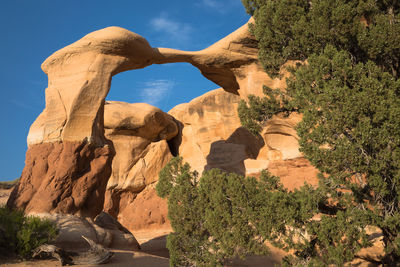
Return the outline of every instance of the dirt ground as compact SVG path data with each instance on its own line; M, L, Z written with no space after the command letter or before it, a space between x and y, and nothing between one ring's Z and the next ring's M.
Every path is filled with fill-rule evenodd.
M114 257L107 264L101 265L107 267L123 267L127 266L148 267L158 267L169 266L169 258L168 251L166 248L166 237L170 230L152 230L150 231L141 231L133 233L137 239L141 246L141 251L133 251L113 250L115 253ZM236 259L230 266L235 267L259 266L272 267L276 263L280 262L281 256L279 253L272 253L271 257L250 257L244 261ZM9 267L49 267L51 266L58 267L62 265L56 260L36 260L34 261L27 261L23 262L19 261L7 262L0 263L0 266ZM93 265L74 265L80 267L95 266Z

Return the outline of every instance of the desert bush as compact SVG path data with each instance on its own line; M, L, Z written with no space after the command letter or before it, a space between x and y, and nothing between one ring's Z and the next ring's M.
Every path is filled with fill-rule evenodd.
M400 2L389 0L298 0L241 0L249 13L254 16L255 22L251 29L259 42L259 57L267 73L272 77L279 76L285 62L298 61L297 65L286 69L291 75L287 80L287 88L265 88L265 98L250 96L247 102L240 102L239 114L242 124L253 132L258 133L273 115L295 112L302 114L302 120L297 126L300 150L320 172L318 190L309 189L309 195L325 196L320 202L315 214L322 216L320 220L305 220L299 226L306 230L311 239L292 245L298 258L292 258L291 264L295 264L296 260L324 266L331 264L340 265L354 258L359 248L369 246L368 242L358 242L366 239L365 228L372 225L382 230L386 255L380 260L388 266L393 266L400 262L400 73Z
M57 229L54 223L46 219L30 216L25 216L22 211L12 210L6 207L0 207L0 253L3 257L16 256L26 259L30 258L34 249L43 244L48 243L54 240L58 233Z
M21 229L24 222L24 216L23 212L19 211L14 211L7 208L3 206L4 207L0 207L0 254L7 257L11 253L17 253L18 243L17 233Z
M171 253L171 264L175 266L204 266L223 265L233 256L260 252L260 245L267 240L279 247L292 251L292 255L284 259L285 266L341 266L355 258L360 249L371 245L365 228L373 226L382 231L385 254L380 260L384 266L396 266L400 261L400 47L400 3L396 0L242 0L248 12L256 20L250 29L259 42L259 58L270 77L279 77L284 67L291 74L287 81L287 88L264 88L265 98L250 96L247 102L241 101L239 108L239 114L242 124L254 133L258 133L275 114L302 113L302 120L297 127L300 149L304 156L320 171L318 188L306 185L291 192L283 188L278 179L264 172L260 180L212 170L203 174L201 178L179 159L175 159L161 172L157 189L160 196L168 198L169 216L174 232L168 237L168 247ZM289 61L298 62L295 66L291 64L284 64Z
M254 192L258 192L256 179L246 179L236 174L226 173L216 169L205 172L200 179L197 173L190 170L190 165L182 163L182 158L173 158L160 172L160 178L156 188L158 195L168 199L168 215L173 231L167 238L167 247L170 253L170 266L222 266L234 256L244 256L249 253L264 254L268 252L261 238L257 239L257 230L249 222L249 203L254 203Z
M278 178L263 170L260 178L245 177L215 169L206 172L199 178L196 172L191 172L188 163L183 164L182 158L174 158L160 173L160 178L156 188L159 195L168 199L168 215L173 231L168 237L167 246L170 252L170 266L223 266L236 256L243 257L250 254L266 255L269 251L265 244L266 240L277 247L294 252L297 257L287 257L284 263L288 266L310 264L316 266L324 266L331 264L341 265L350 260L359 249L368 244L365 230L353 231L363 226L365 215L357 211L335 211L334 207L329 206L329 200L324 193L324 189L305 185L300 189L289 191L283 187ZM313 219L316 214L326 213L331 214L336 212L336 216L324 216L321 221ZM316 247L325 254L322 259L316 251Z

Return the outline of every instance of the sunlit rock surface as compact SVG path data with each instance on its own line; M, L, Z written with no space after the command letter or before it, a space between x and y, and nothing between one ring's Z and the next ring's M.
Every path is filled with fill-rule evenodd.
M29 213L62 214L74 215L93 219L104 209L130 230L168 226L166 202L155 195L154 186L158 179L158 172L175 155L180 155L198 171L217 168L246 175L258 175L261 170L267 168L280 175L288 187L298 186L307 179L311 181L316 172L298 151L297 137L294 127L301 118L295 114L288 118L275 117L267 123L259 136L254 136L240 126L237 111L238 102L251 94L261 95L263 84L273 88L285 88L285 72L282 79L271 79L263 70L258 60L257 41L250 35L247 24L209 47L199 51L183 51L167 48L153 48L143 37L119 27L110 27L90 33L74 43L54 53L42 65L42 69L48 76L48 87L45 92L46 98L46 107L30 128L25 166L20 182L14 189L8 201L9 206L20 208ZM204 77L219 85L222 89L210 91L188 103L178 105L167 114L155 107L145 104L130 104L105 100L111 86L112 76L124 71L143 68L152 64L162 64L175 62L187 62L198 68Z

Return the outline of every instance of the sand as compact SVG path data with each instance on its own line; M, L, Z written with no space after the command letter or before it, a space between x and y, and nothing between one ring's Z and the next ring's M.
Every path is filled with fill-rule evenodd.
M123 266L158 267L169 266L169 258L168 251L166 248L166 237L170 230L166 229L158 230L140 231L133 233L137 239L141 246L141 251L133 251L113 250L115 253L114 257L106 264L101 265L107 267L125 267ZM237 259L231 264L228 266L235 267L260 266L271 267L276 263L280 262L281 256L278 251L272 251L273 253L268 257L260 257L254 256L248 258L244 261ZM62 265L56 260L36 260L34 261L27 261L23 262L17 261L0 264L0 266L15 267L26 267L30 266L39 267L49 267L51 266L58 267ZM95 266L93 265L74 265L78 267L89 266Z

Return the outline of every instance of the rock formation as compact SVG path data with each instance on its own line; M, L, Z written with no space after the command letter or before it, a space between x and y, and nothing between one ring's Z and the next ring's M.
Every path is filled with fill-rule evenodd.
M259 136L254 136L240 124L237 109L241 97L227 92L221 89L217 89L209 92L193 100L189 103L178 105L168 112L179 122L180 132L178 136L171 140L171 146L177 155L178 154L196 170L200 173L207 169L217 168L245 175L258 175L262 169L268 169L274 174L280 176L285 186L289 188L299 187L306 181L315 182L316 169L311 166L302 156L298 150L297 135L294 127L300 119L299 115L294 114L287 118L276 116L267 122Z
M141 247L134 236L114 218L106 213L102 212L93 219L89 218L84 218L77 216L65 214L39 214L39 215L55 222L58 226L60 232L54 243L61 248L70 250L90 248L89 247L86 240L82 238L82 235L103 246L118 249L133 250L137 250Z
M158 173L172 157L167 141L176 136L178 132L178 127L173 117L148 104L131 104L119 102L107 102L105 106L104 126L106 139L112 141L116 153L112 165L112 173L108 182L104 206L104 210L115 217L129 229L136 229L150 226L155 223L158 227L167 221L166 217L167 209L166 203L156 196L153 185L158 179ZM145 203L140 203L142 198L146 199ZM156 200L152 202L149 198Z
M295 115L288 118L274 117L265 127L261 135L256 138L241 127L236 111L239 100L244 99L250 94L261 95L263 84L272 88L285 87L285 79L271 79L263 70L257 58L257 41L250 35L247 24L204 50L192 52L182 51L166 48L153 48L143 37L119 27L110 27L91 33L74 43L54 53L41 65L49 81L46 91L46 107L30 128L25 167L19 184L14 189L8 201L9 206L23 209L28 213L67 214L93 219L103 210L115 217L130 230L168 224L166 217L167 205L155 195L154 187L159 171L173 155L180 155L196 169L201 172L205 169L218 168L243 174L257 174L261 169L268 168L284 176L296 178L300 172L304 180L315 171L301 156L298 150L297 138L294 127L300 118ZM198 68L204 76L222 87L174 108L167 114L156 108L146 104L133 104L104 101L111 87L112 76L124 71L143 68L152 64L161 64L175 62L187 62Z

